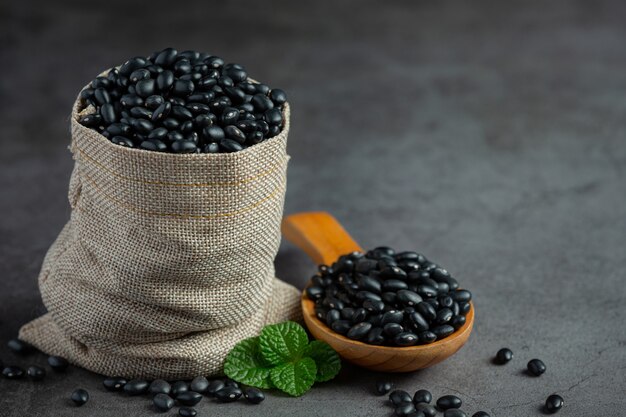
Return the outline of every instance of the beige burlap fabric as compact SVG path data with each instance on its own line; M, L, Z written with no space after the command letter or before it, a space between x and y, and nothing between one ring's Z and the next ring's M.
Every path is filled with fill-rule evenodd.
M79 124L80 108L77 99L71 116L72 138L71 150L76 163L70 181L69 198L72 210L70 219L46 255L39 278L39 285L48 313L22 327L19 337L49 354L61 355L75 364L105 375L171 379L220 374L226 353L241 339L257 335L265 324L300 318L299 295L295 288L275 278L273 261L278 249L288 161L286 145L289 128L289 107L285 106L286 125L280 135L243 151L229 154L169 154L125 148L114 144L96 132Z

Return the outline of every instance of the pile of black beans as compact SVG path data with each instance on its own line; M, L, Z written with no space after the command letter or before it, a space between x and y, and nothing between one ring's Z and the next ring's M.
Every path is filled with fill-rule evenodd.
M139 379L128 379L121 377L109 377L104 379L103 383L105 390L123 393L129 396L147 396L151 398L151 408L158 413L168 411L178 405L180 417L192 417L197 415L197 411L193 407L206 397L223 403L234 402L244 397L250 404L260 404L265 398L265 394L259 389L252 387L241 387L237 382L230 379L219 379L209 380L203 376L199 376L190 381L177 381L171 383L160 379L151 381ZM0 360L0 368L5 379L19 380L27 376L31 381L36 382L44 380L47 375L46 369L40 366L32 365L25 371L22 367L15 365L4 365ZM9 349L21 356L26 356L36 351L33 347L26 343L17 339L13 339L8 342ZM89 392L83 388L78 388L69 395L69 399L78 407L85 405L90 399ZM47 360L48 365L54 372L65 372L69 366L68 360L58 356L49 356Z
M356 252L342 256L330 266L321 265L306 291L307 296L315 302L316 316L334 331L352 339L375 345L406 346L432 343L448 336L464 325L470 308L471 292L459 289L459 285L449 272L415 252L396 252L388 247L379 247L364 253Z
M80 94L84 108L90 105L95 106L95 112L80 119L81 124L97 131L114 143L123 146L154 151L178 153L207 153L236 152L278 135L284 126L283 106L286 102L286 93L280 89L271 89L266 85L251 81L245 68L238 64L225 62L222 58L195 51L179 52L171 47L154 53L148 57L134 57L118 67L111 68L106 75L97 77Z

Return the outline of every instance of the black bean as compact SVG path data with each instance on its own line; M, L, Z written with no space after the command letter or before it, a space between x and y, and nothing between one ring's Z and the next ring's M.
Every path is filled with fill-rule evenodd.
M205 153L218 153L219 151L219 144L214 142L213 142L205 145L204 146L201 150Z
M273 102L266 95L262 94L256 94L251 98L251 103L257 111L261 112L265 112L273 108L274 106Z
M240 144L244 144L246 139L245 134L239 129L235 126L233 125L229 125L224 128L224 132L225 134L228 139L232 139Z
M377 383L375 388L377 395L384 395L388 393L393 389L394 385L392 382L384 380L379 380L375 382Z
M123 95L120 99L120 102L123 106L127 108L131 108L137 106L143 105L144 102L142 98L137 95L133 94L125 94L127 95Z
M98 88L94 90L94 97L97 103L101 105L103 104L110 103L111 99L109 94L107 90L103 88Z
M47 360L49 366L55 371L59 372L63 372L68 368L69 364L69 363L66 359L59 356L49 356Z
M363 308L365 308L368 312L375 313L379 313L383 311L385 306L384 302L383 302L379 300L366 299L363 303Z
M331 329L337 333L341 334L345 334L351 329L352 325L351 325L350 321L344 320L337 320L332 323L331 328ZM370 326L372 325L368 323Z
M355 295L356 299L363 302L367 300L382 301L382 297L380 295L373 293L369 291L358 291Z
M542 375L546 371L546 367L545 365L541 360L537 359L533 359L528 362L527 367L528 371L531 375L538 376Z
M443 308L438 311L435 319L435 323L440 324L444 324L448 323L451 319L453 315L453 313L451 309L447 308Z
M314 301L315 301L322 298L324 294L324 289L320 287L316 286L311 286L307 288L305 292L308 298ZM208 137L209 134L206 134L203 136Z
M241 397L243 393L240 388L234 387L229 387L227 386L220 390L215 393L215 398L220 402L231 402L235 401Z
M193 119L193 115L190 110L185 107L181 105L173 105L171 111L171 115L175 117L181 121L184 121Z
M187 382L183 381L175 381L171 386L171 394L173 397L177 397L181 393L189 391L189 385Z
M417 336L414 333L410 332L404 332L399 334L394 337L394 343L398 345L399 346L411 346L416 344L419 340Z
M115 112L113 104L107 103L100 107L100 116L101 116L104 123L109 124L113 123L117 121L117 116Z
M408 290L401 290L397 292L397 300L403 304L403 305L411 307L416 306L422 301L422 297L416 293L412 291ZM402 281L397 281L400 282Z
M42 368L38 366L30 366L27 370L27 374L31 380L35 381L39 381L43 379L46 375L46 371Z
M189 407L181 407L179 410L179 415L182 417L194 417L197 415L197 411L193 408Z
M463 411L457 408L453 408L455 409L449 409L444 412L444 417L467 417L467 414Z
M416 391L413 397L413 402L414 404L423 403L430 403L432 400L432 395L429 391L424 389L419 389L421 390Z
M407 275L405 271L404 271L400 268L396 266L390 266L392 267L388 267L381 270L381 278L388 280L392 279L397 280L406 281L407 277Z
M165 393L157 393L153 398L153 404L157 410L163 412L168 411L173 408L175 404L174 400L170 396Z
M392 279L388 279L382 282L382 290L385 291L397 292L397 291L405 289L408 289L408 284L405 282L401 280Z
M83 389L76 389L71 395L70 399L78 406L82 406L87 403L89 399L89 395L87 391Z
M171 391L171 386L167 381L160 379L156 379L150 383L149 388L148 390L150 394L154 395L159 394L164 394L169 395Z
M551 394L546 400L545 404L545 408L546 412L551 413L549 414L555 413L560 410L563 406L564 405L564 401L562 397L556 394Z
M364 308L358 308L354 310L354 313L351 319L353 323L358 323L363 321L367 318L368 314L368 311Z
M265 112L264 116L264 120L271 125L282 125L282 113L279 108L274 108Z
M128 381L124 386L123 391L127 394L133 396L141 395L147 393L150 385L148 381L136 379Z
M152 115L152 111L151 113L147 108L139 106L137 106L130 109L130 115L135 118L142 118L151 119Z
M186 97L192 94L195 88L195 86L193 82L189 80L185 80L177 79L174 83L172 90L172 94L182 97Z
M437 293L437 288L429 285L418 285L416 291L418 294L425 298L427 298L436 297L438 292Z
M127 135L131 134L131 128L129 125L121 123L113 123L106 128L106 130L110 135L114 136L123 135Z
M219 144L220 148L221 151L226 152L236 152L242 150L243 148L242 144L234 140L227 138L220 140Z
M142 68L134 71L130 74L128 78L129 78L130 82L135 83L142 80L149 79L151 75L151 73L148 69Z
M414 404L411 402L404 402L395 407L395 415L399 417L406 417L412 415L416 410Z
M264 393L260 390L256 388L250 387L249 387L244 390L244 396L248 401L249 402L253 404L258 404L264 401L265 397Z
M5 378L10 379L18 379L23 377L24 375L24 370L21 368L17 366L7 366L3 368L2 373Z
M395 390L389 394L389 401L395 406L397 406L403 403L411 402L413 400L412 399L409 393L403 390Z
M209 89L217 85L217 79L211 76L207 76L199 80L197 84L198 84L198 88L203 89ZM231 88L233 87L228 87Z
M383 330L386 335L392 338L401 333L404 332L404 328L401 324L395 323L388 323L383 326Z
M102 122L102 117L98 114L91 114L81 118L79 122L83 125L87 127L95 127L99 126Z
M204 138L211 141L220 141L220 140L225 138L225 133L223 129L221 127L217 126L210 126L203 129L202 134L203 138Z
M474 417L489 417L491 416L487 413L483 411L478 411L471 416Z
M420 313L426 320L431 321L435 319L437 314L437 312L434 307L430 304L426 302L419 302L416 307L416 311Z
M372 324L366 322L362 322L356 324L350 328L346 335L349 339L359 340L365 337L372 327Z
M512 360L513 358L513 353L510 349L506 348L502 348L496 353L495 362L499 364L504 364Z
M239 104L243 103L245 99L245 95L244 91L239 88L235 87L225 87L224 90L225 94L229 97L234 104Z
M140 57L136 57L130 59L120 66L119 73L123 75L128 76L135 70L146 66L147 62L144 58Z
M385 338L383 334L383 329L380 327L373 327L368 333L366 337L365 338L366 343L374 345L381 345L385 342Z
M194 406L199 403L202 399L202 395L200 393L192 391L187 391L181 393L176 396L176 400L179 404L187 406Z
M341 319L341 315L339 311L335 309L332 309L327 312L326 319L326 323L329 327L334 321Z
M167 135L167 140L173 143L173 142L181 140L183 140L184 137L182 133L178 131L169 131Z
M174 65L174 71L176 75L182 76L186 74L188 74L192 71L192 67L191 63L187 60L178 60ZM197 74L200 76L201 78L201 74Z
M139 97L146 98L154 94L155 90L155 80L151 79L143 79L136 83L135 89L136 93Z
M34 350L32 346L25 342L18 339L12 339L7 342L7 344L8 348L13 352L20 355L25 354L31 353Z
M393 305L396 304L397 298L397 294L394 292L384 292L381 296L381 298L385 303L389 305Z
M440 325L432 328L430 329L437 337L439 339L445 338L454 332L454 327L450 326L451 325L443 324L445 325Z
M270 92L269 96L276 106L279 106L283 104L287 101L287 97L285 92L283 90L279 89L272 89Z
M425 417L435 417L437 413L437 411L434 406L428 404L422 403L417 403L419 404L415 404L416 410L423 413Z
M194 127L193 122L192 120L187 120L180 125L180 131L186 134L192 132Z
M459 313L463 315L465 315L469 312L471 308L471 304L468 302L462 302L458 304L459 306L460 311Z
M421 314L417 312L412 312L414 313L409 314L409 318L411 325L415 331L420 332L425 331L429 329L429 325L428 323Z
M155 58L154 63L162 67L168 67L172 66L175 62L178 54L177 50L173 48L166 48L159 53Z
M439 304L441 307L445 307L450 308L453 306L454 302L454 300L449 296L443 296L438 298Z
M451 295L454 300L454 301L461 302L468 302L470 301L472 296L470 292L466 290L458 290L456 291L451 293Z
M125 378L119 377L108 377L110 378L106 378L103 382L104 387L109 391L122 391L127 381Z
M454 302L451 308L453 312L453 315L456 316L461 314L460 307L458 303L456 302Z
M256 92L263 95L267 95L270 91L270 89L267 85L263 84L256 84L255 86Z
M454 408L459 408L462 406L462 402L460 398L454 395L444 395L438 399L436 403L438 408L441 410L446 410Z
M197 153L197 144L190 140L181 139L183 140L176 140L171 144L171 148L174 153Z
M404 317L403 311L391 310L384 313L381 322L384 325L390 323L401 323Z
M466 322L466 320L465 316L460 315L457 315L453 316L449 323L452 326L457 330L463 326Z
M420 343L425 344L433 343L433 342L437 340L437 336L434 332L430 331L422 331L424 332L420 332L418 336L419 338Z

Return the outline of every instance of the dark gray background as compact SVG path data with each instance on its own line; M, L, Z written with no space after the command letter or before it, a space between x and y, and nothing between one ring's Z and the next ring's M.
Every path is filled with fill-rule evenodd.
M626 3L619 1L507 1L256 2L158 1L145 2L3 2L0 6L1 63L0 84L0 356L6 363L45 363L42 355L16 359L4 346L21 325L44 311L35 282L42 258L69 215L66 193L72 162L69 152L68 113L79 88L102 70L129 57L169 46L207 51L246 65L253 77L287 90L293 110L289 150L292 156L285 213L324 209L334 214L365 248L383 244L420 251L451 270L475 295L476 327L466 347L448 361L422 372L388 377L404 389L428 388L436 395L459 393L470 415L481 408L498 417L541 415L540 407L548 395L558 391L566 400L561 416L619 416L625 407L626 341L625 284L626 250ZM0 416L151 416L148 399L112 396L101 389L101 377L73 367L66 376L53 375L43 383L0 380ZM261 406L199 404L200 415L246 416L387 416L392 411L370 393L377 374L345 365L340 377L296 399L272 393ZM277 259L278 276L302 288L315 266L295 248L284 243ZM66 399L75 387L88 388L93 399L82 409L72 408ZM538 379L521 373L528 359L542 357L549 371ZM513 349L516 359L506 367L490 365L490 358L503 345Z

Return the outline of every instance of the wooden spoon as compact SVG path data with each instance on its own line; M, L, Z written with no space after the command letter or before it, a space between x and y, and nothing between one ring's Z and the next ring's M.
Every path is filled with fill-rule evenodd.
M474 310L473 303L466 317L466 323L448 337L430 344L405 347L375 346L350 339L333 331L315 316L314 302L308 299L303 291L301 302L305 323L313 336L328 343L345 359L361 367L384 372L409 372L433 366L457 352L469 338L474 322ZM317 264L330 265L342 255L355 251L363 251L337 221L334 217L325 212L311 212L291 215L285 218L282 223L282 232L284 237L302 249Z

